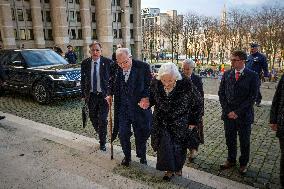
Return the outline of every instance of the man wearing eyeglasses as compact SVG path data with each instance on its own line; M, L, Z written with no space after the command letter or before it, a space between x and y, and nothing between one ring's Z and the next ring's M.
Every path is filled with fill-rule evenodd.
M232 69L225 72L222 78L218 94L220 102L222 109L222 117L224 124L226 143L228 150L228 156L226 161L220 167L221 170L228 169L236 165L237 151L237 134L239 135L240 147L241 154L239 158L240 168L239 170L240 174L245 174L247 171L247 165L249 160L250 150L250 145L251 125L254 120L254 112L253 107L257 93L258 78L257 74L249 69L245 68L245 63L247 56L244 51L234 51L231 56Z
M108 104L106 98L107 94L108 82L110 78L110 73L113 62L109 59L102 56L102 47L100 43L95 41L89 46L90 50L91 57L88 58L82 61L81 68L81 80L82 100L88 103L89 111L89 116L93 126L95 130L99 135L100 145L100 150L106 151L106 146L107 124L108 108Z
M150 66L144 62L132 59L132 58L129 48L120 48L116 50L116 62L119 67L116 72L115 80L112 85L109 85L109 94L108 99L110 100L114 94L114 118L118 120L118 130L120 142L125 156L121 163L124 166L129 166L131 161L131 145L130 138L132 134L131 127L132 126L135 138L136 154L140 159L140 164L147 164L146 155L146 142L150 135L150 129L151 111L149 107L149 89L151 78Z

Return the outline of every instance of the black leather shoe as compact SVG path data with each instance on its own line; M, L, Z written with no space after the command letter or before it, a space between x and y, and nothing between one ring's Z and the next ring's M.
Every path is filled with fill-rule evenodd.
M240 166L239 172L241 175L245 175L247 171L247 166Z
M232 162L226 161L224 163L220 165L220 169L223 170L228 169L236 165L237 164Z
M100 145L100 150L102 151L106 151L106 146L104 145Z
M124 158L121 163L121 165L126 166L124 167L129 167L130 163L131 160L128 159L124 157Z
M143 164L147 165L147 161L146 158L140 158L140 163Z
M0 120L5 119L5 116L0 116Z

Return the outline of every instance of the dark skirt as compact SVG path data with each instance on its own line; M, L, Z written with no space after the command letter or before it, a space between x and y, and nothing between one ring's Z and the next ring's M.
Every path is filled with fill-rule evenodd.
M182 170L184 164L186 159L186 147L181 145L182 144L177 144L167 131L165 131L159 136L161 137L159 141L159 147L157 153L157 160L156 169L162 171L172 171L176 172Z

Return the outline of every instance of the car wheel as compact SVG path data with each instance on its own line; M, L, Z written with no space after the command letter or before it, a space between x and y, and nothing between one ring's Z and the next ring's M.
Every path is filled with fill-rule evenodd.
M50 93L46 85L41 82L37 82L33 88L33 94L34 98L37 102L41 104L45 104L49 103L50 99Z

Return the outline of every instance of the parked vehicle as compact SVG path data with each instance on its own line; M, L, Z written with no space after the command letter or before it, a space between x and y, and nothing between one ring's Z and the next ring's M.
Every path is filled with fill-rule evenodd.
M155 64L150 64L151 72L156 73L158 73L159 68L160 68L163 63L153 63Z
M80 94L81 92L80 79L81 81L80 65L71 65L63 58L53 51L49 49L20 49L15 50L0 50L0 62L3 66L4 71L7 75L7 79L3 88L5 90L10 90L18 92L32 94L36 101L42 104L46 104L50 102L53 98L58 97L74 95Z

